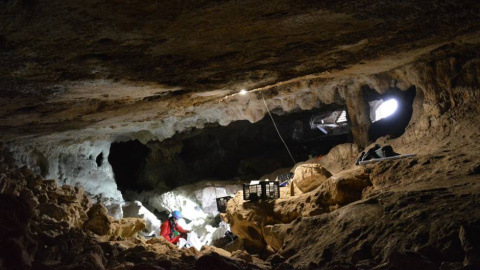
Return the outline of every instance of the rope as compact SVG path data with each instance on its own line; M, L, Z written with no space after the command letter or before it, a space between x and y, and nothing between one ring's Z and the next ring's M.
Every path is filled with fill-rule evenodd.
M283 139L281 135L273 118L272 114L271 114L264 97L262 93L260 91L262 98L262 99L269 115L278 134L285 147L291 158L295 166L296 162L287 145Z

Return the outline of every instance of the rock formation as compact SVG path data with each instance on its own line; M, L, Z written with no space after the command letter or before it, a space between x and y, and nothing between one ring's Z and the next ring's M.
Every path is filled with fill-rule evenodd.
M476 243L471 245L465 242L474 243L479 229L478 194L478 164L476 160L480 149L476 140L480 131L469 127L478 121L478 96L473 89L478 89L477 82L469 85L462 82L460 86L452 86L456 95L449 100L448 110L442 109L436 102L437 110L421 110L423 114L411 122L404 135L395 139L381 138L376 143L392 145L395 151L402 153L417 153L416 157L377 163L363 167L354 165L357 156L344 155L351 160L342 170L333 170L333 175L312 191L298 195L294 199L298 217L290 216L282 199L271 202L250 203L233 201L226 218L233 219L232 230L238 232L239 238L255 230L259 238L278 252L271 261L279 269L283 267L326 269L475 269L480 266L474 257ZM453 75L463 78L471 77L463 66L455 71L438 69L433 73L447 81ZM283 204L280 211L266 211L268 204ZM317 161L329 167L331 157L327 155ZM421 64L426 72L432 72L428 65ZM469 240L465 240L466 230L471 230ZM338 156L338 149L333 149L330 154ZM444 59L430 65L443 65ZM322 210L305 212L305 208ZM324 178L324 174L319 172L318 179ZM428 86L426 92L435 90ZM457 61L450 57L449 63ZM427 94L423 94L423 103Z
M475 0L385 1L303 1L285 0L263 1L144 1L2 0L0 10L0 269L280 269L452 269L479 269L479 181L480 67L480 2ZM213 196L219 189L205 186L211 180L238 184L256 179L277 177L281 169L295 173L295 178L276 200L244 201L241 191L231 200L222 218L231 225L232 234L225 251L211 246L201 251L178 248L160 238L146 240L138 232L158 228L158 217L180 206L191 218L218 223L214 202L198 205L199 197ZM354 165L359 154L374 144L391 145L398 154L415 153L415 157L361 166ZM137 202L155 212L122 219L125 199ZM376 117L383 101L395 99L399 109L389 117ZM186 185L201 185L194 196Z
M194 249L181 249L162 238L146 239L136 234L145 228L145 221L140 218L126 218L115 220L107 214L107 209L101 204L92 204L90 198L84 193L83 189L65 185L57 187L55 180L45 180L25 167L17 168L11 156L5 152L2 145L0 156L1 161L0 200L2 206L0 216L0 269L188 269L207 269L205 262L217 264L233 264L232 269L242 269L253 262L251 255L239 253L234 255L220 249L210 248L199 252ZM265 269L265 263L257 259L255 263L264 267L257 266L253 269Z

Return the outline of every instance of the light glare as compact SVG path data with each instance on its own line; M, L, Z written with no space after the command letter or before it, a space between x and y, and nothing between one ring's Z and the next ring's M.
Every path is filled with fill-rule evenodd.
M387 117L391 115L397 110L398 104L396 100L395 99L391 99L382 103L378 108L376 112L376 120L379 120Z
M242 96L243 95L247 94L247 91L244 89L243 89L239 92Z

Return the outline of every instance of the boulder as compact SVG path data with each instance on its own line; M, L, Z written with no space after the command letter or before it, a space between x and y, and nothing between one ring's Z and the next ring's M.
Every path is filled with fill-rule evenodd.
M363 190L371 184L368 173L366 173L364 168L359 167L354 169L343 171L327 179L313 191L294 196L274 200L260 201L243 201L243 193L239 193L228 203L226 213L221 216L230 224L232 232L252 246L265 250L265 246L270 246L274 251L278 251L283 245L283 238L286 232L275 227L270 226L276 224L286 224L291 222L300 217L308 217L315 216L335 210L344 205L361 199ZM300 166L297 168L308 168L308 166ZM321 166L312 168L323 168ZM307 169L311 171L314 169Z
M49 181L43 182L39 185L42 190L35 192L38 197L40 203L38 208L41 212L58 221L67 221L71 227L78 228L82 228L84 223L88 218L88 217L86 212L91 205L91 201L86 194L83 188L79 188L65 185L60 188L55 188L56 185Z
M128 238L136 236L138 232L143 231L146 227L146 223L144 219L140 218L121 218L123 219L113 221L110 225L111 229L111 237L112 239L116 239L119 237L123 239L124 238Z
M235 197L230 200L227 205L226 213L222 215L223 220L229 224L233 233L239 237L246 240L250 244L258 248L263 248L265 245L262 234L263 226L276 223L273 212L274 206L274 201L249 202L243 200L243 194L239 192Z
M219 254L222 256L227 257L231 257L232 255L233 254L224 249L218 248L214 246L209 246L203 245L201 251L204 254L208 254L214 252Z
M330 150L328 154L319 159L318 163L328 170L334 174L339 172L350 167L355 162L359 155L360 149L357 144L347 143L345 144L341 144L336 146Z
M283 245L283 236L279 230L282 227L277 226L269 225L264 227L264 237L267 244L276 251L280 250L280 249Z
M306 163L300 165L295 168L293 181L300 190L305 193L313 190L319 186L329 178L332 174L321 165L312 163L310 164Z
M365 172L363 168L358 169L346 170L330 178L314 191L315 192L316 204L320 206L330 207L333 211L335 206L342 206L361 199L363 190L372 185L369 179L369 175Z
M83 228L91 231L99 235L109 235L111 231L111 227L110 226L113 221L113 218L107 215L107 209L101 204L94 204L90 209L87 214L88 214L88 219L85 223Z

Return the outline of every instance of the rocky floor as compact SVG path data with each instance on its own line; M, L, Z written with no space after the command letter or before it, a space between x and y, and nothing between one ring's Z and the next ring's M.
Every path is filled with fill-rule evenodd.
M100 204L94 204L82 189L66 185L58 187L55 180L45 180L41 176L33 174L27 167L17 168L13 159L2 145L0 156L0 269L10 270L19 269L117 269L211 269L211 265L216 265L220 269L269 269L267 264L243 251L231 253L214 247L204 247L200 252L193 248L180 249L161 238L146 239L137 235L145 226L145 220L137 218L126 218L115 220L107 214L105 207Z

